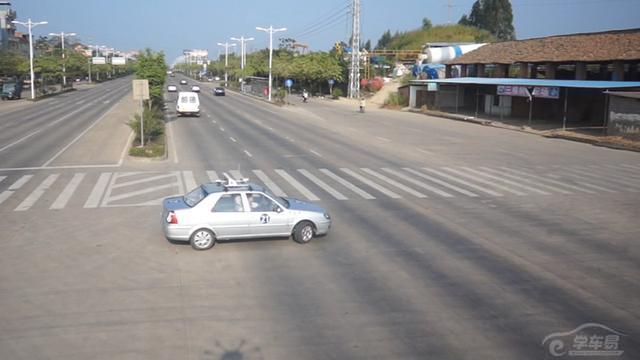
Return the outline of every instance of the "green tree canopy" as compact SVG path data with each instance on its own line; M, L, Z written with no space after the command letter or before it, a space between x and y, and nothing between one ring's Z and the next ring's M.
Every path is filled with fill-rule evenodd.
M162 96L164 83L166 78L166 72L168 68L165 62L165 56L163 52L154 52L148 48L137 56L137 65L135 71L137 79L147 79L149 82L149 90L152 103L157 106L161 105L163 100Z
M515 31L513 25L513 17L511 4L509 0L476 0L473 5L469 16L463 15L459 22L460 25L472 26L486 30L496 37L499 41L515 40Z

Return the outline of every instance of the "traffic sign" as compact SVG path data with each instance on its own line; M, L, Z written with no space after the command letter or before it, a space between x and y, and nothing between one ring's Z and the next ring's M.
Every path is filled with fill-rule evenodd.
M289 88L291 88L293 84L293 80L291 79L286 79L285 82L285 86Z
M142 79L138 80L133 80L133 96L134 100L147 100L150 98L149 93L149 89L148 80L146 79Z
M328 82L329 85L333 85L335 84L335 80L333 79L329 79Z

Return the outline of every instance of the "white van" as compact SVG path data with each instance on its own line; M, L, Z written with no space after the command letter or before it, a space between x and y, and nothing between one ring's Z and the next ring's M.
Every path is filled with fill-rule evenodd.
M199 104L199 97L197 93L193 92L179 92L176 102L176 111L178 116L185 115L194 115L198 117L200 116Z

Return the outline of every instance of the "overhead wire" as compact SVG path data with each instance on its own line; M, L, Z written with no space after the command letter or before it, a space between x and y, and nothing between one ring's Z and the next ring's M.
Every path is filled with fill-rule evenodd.
M342 20L341 12L343 13L351 7L350 1L343 1L341 4L329 11L316 20L311 23L306 29L292 37L295 38L307 37L318 32L325 30L329 26L333 25L338 21Z

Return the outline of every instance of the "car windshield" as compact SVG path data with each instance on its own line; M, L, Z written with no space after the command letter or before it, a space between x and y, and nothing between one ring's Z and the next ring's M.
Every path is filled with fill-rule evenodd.
M188 193L184 196L184 201L188 206L192 207L196 205L197 204L208 195L206 191L201 187L203 186L198 186L198 187L194 189Z
M279 204L284 207L288 209L290 206L289 201L282 197L277 196L267 189L265 189L264 193L274 200Z

